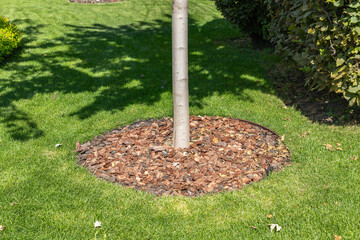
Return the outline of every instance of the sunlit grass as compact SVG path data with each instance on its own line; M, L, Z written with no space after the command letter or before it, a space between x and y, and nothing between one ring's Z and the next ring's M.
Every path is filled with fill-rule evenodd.
M25 34L24 47L0 67L0 224L5 227L0 233L0 239L95 239L143 239L333 239L335 234L346 239L357 239L360 234L360 179L359 166L360 130L358 126L335 126L313 123L293 107L286 107L277 95L266 72L274 67L278 59L270 50L261 51L234 44L233 39L246 37L223 20L209 0L189 0L189 39L190 111L192 115L229 116L250 120L268 127L285 137L285 142L291 151L293 164L289 167L241 190L192 198L180 197L157 197L150 194L129 189L94 178L87 170L77 166L74 153L75 143L89 141L95 136L138 119L159 118L172 115L171 74L171 1L130 0L112 4L87 5L70 3L65 0L1 0L0 14L10 17ZM279 232L270 233L269 223L276 223L284 228ZM328 151L323 144L330 144L343 150ZM102 229L95 229L94 221L102 221Z

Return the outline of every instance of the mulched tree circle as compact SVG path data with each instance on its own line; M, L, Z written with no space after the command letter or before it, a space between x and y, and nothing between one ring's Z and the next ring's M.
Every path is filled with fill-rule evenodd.
M92 4L101 3L113 3L123 1L125 0L69 0L70 2L81 3L88 3Z
M278 135L268 128L245 120L223 117L190 116L191 140L190 147L185 149L175 149L172 145L173 122L171 118L166 117L159 120L151 119L144 121L140 120L130 125L115 129L100 136L95 137L92 141L83 144L77 143L76 148L78 163L86 167L99 178L131 188L147 191L156 195L173 195L196 196L208 193L241 189L244 185L261 180L273 170L277 171L290 164L290 154Z

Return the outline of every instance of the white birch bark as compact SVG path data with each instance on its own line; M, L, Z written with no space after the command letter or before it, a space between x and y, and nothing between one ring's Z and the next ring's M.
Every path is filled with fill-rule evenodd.
M174 124L173 136L174 138L174 147L183 148L189 147L190 138L189 115L189 105L188 82L188 0L173 0L172 27L172 64L173 98Z

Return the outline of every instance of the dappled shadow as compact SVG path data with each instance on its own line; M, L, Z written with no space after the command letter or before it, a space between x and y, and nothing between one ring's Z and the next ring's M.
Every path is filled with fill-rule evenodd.
M8 132L13 139L24 141L28 140L32 138L37 138L43 135L43 131L39 129L36 123L30 119L27 113L18 109L12 103L5 108L1 108L0 123L3 123L7 129Z
M33 96L34 92L32 93L30 89L33 89L33 84L28 82L19 83L21 87L30 91L25 91L29 94L26 96L21 94L24 93L17 88L12 89L13 84L15 87L17 84L13 82L14 78L21 73L26 76L26 67L19 66L16 70L18 71L16 74L12 75L8 78L1 76L0 81L0 123L3 123L6 128L9 135L15 140L26 141L33 138L37 138L43 135L43 131L39 129L35 121L31 119L27 113L22 110L18 109L14 102L19 99L29 98ZM4 61L0 65L0 69L11 70L13 66L11 63L16 63L22 61L21 54L27 49L31 48L30 44L36 39L36 35L40 33L40 29L45 26L39 24L35 24L31 19L17 19L12 22L18 25L22 24L27 25L20 29L20 31L27 36L22 39L19 47L10 55L6 57Z
M8 108L16 101L32 98L34 94L49 93L70 93L97 92L92 102L73 112L70 116L77 116L81 119L87 118L100 111L119 111L132 104L142 104L151 105L159 101L164 92L171 92L171 16L167 21L139 22L129 25L114 27L98 24L87 26L66 25L68 30L65 35L37 45L37 51L31 52L21 60L21 64L11 65L14 70L10 76L0 79L0 102L2 107ZM204 25L199 25L190 18L189 25L189 81L190 102L191 106L204 107L204 98L214 95L220 95L231 92L241 100L252 101L251 97L244 92L245 89L260 90L264 92L271 92L271 84L253 80L264 76L263 70L258 62L258 58L240 54L228 45L219 45L213 39L217 32L228 25L222 20L215 20ZM28 133L29 137L37 135ZM12 121L10 117L6 120Z
M18 47L14 49L13 53L9 54L11 55L6 56L4 61L0 62L0 67L3 68L7 66L5 65L11 62L17 61L21 59L21 55L24 51L25 49L34 48L29 45L36 39L36 35L40 34L40 29L44 27L44 25L35 23L30 19L16 19L12 21L11 22L17 26L21 25L25 27L23 27L19 29L20 31L23 35L22 39ZM23 36L25 35L26 37Z
M18 26L23 25L21 26L25 26L19 30L24 34L26 35L26 37L22 39L22 45L26 45L30 43L35 40L36 40L37 36L41 33L41 28L45 27L45 25L41 24L36 24L33 20L29 19L16 19L11 22Z

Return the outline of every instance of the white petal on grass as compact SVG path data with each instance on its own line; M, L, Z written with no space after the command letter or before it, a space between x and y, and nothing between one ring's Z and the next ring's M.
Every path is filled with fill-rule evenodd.
M101 222L100 221L96 221L94 224L94 227L100 228L101 226Z
M0 225L0 231L3 231L4 230L4 226L2 225Z
M55 148L57 148L63 145L64 144L57 144L56 143Z
M277 224L268 224L270 227L271 233L276 227L276 232L280 231L282 228L282 227Z

